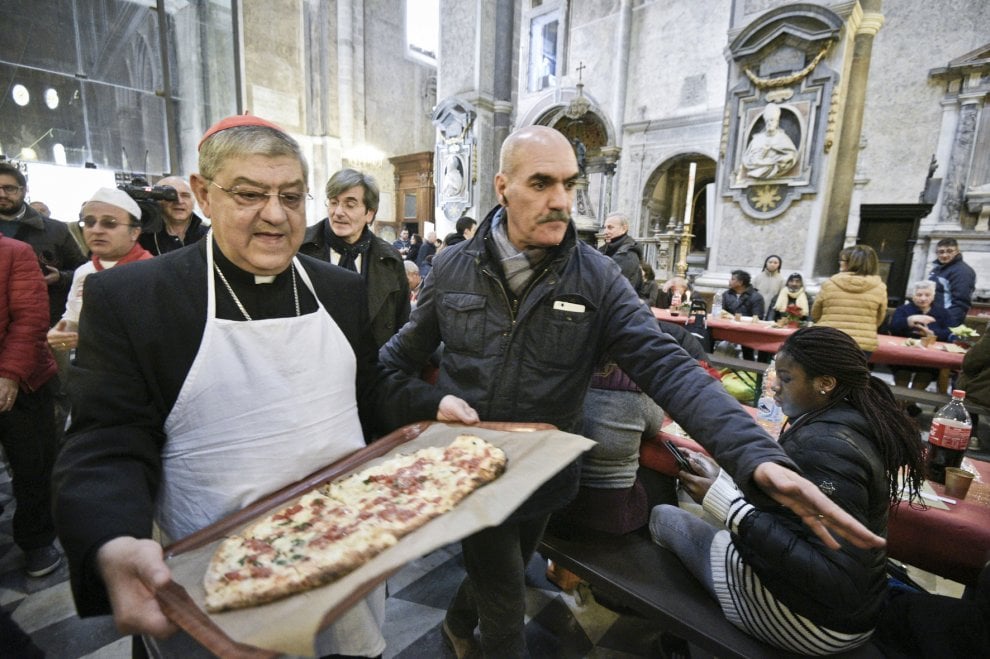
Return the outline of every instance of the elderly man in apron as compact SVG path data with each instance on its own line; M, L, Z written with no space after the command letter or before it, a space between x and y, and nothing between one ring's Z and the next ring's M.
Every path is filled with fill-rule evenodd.
M274 124L248 115L227 118L211 128L200 143L200 173L191 176L191 187L214 228L205 241L136 265L128 272L107 271L89 277L71 388L76 418L56 468L56 521L69 560L73 591L80 616L112 613L121 632L143 634L145 643L135 648L157 656L186 656L201 651L162 614L153 593L170 579L160 545L151 539L153 518L166 542L179 539L364 446L366 437L424 417L475 423L478 415L463 401L401 376L384 376L377 364L360 276L296 254L306 226L307 168L297 143ZM317 650L323 654L378 656L386 646L381 633L385 593L379 588L319 635Z

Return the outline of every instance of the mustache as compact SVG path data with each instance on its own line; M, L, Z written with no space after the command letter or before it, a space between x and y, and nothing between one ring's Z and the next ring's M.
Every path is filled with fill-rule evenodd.
M569 222L571 218L570 214L565 211L552 211L538 220L536 224L544 224L554 222Z

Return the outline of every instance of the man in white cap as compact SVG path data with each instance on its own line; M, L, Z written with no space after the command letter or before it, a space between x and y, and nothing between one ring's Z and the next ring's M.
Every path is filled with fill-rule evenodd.
M152 539L153 520L167 542L182 538L364 446L366 437L424 418L476 422L478 414L464 402L414 378L387 376L377 362L362 278L358 274L298 253L306 229L307 166L297 142L277 126L253 115L227 117L209 130L200 143L199 170L190 184L213 229L206 239L159 257L92 275L87 282L77 350L69 382L75 418L55 467L55 524L67 555L75 604L81 617L113 613L119 631L142 634L158 655L189 657L206 655L164 615L154 594L171 580L160 544ZM320 654L380 656L385 644L380 629L384 613L384 587L356 603L316 640Z
M91 254L91 259L75 270L64 314L57 324L48 333L49 344L53 350L69 350L76 347L78 340L78 323L82 305L84 282L89 275L112 267L153 257L137 242L141 232L141 210L137 203L123 191L112 188L101 188L82 206L79 224L82 230L85 243Z

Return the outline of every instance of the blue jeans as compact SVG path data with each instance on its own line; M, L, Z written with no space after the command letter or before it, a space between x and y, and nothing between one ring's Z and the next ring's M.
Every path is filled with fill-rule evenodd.
M715 593L710 560L710 551L713 540L719 529L691 513L672 505L659 505L652 510L649 527L653 541L675 553L691 574L702 584L713 599L718 599Z

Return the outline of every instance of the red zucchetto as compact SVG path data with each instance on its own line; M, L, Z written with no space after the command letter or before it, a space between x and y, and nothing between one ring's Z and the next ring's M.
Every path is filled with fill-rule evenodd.
M230 128L245 126L260 126L270 128L286 135L286 131L274 123L254 115L246 114L229 116L219 121L209 128L200 140L197 149L201 149L203 143L210 137L217 133Z

